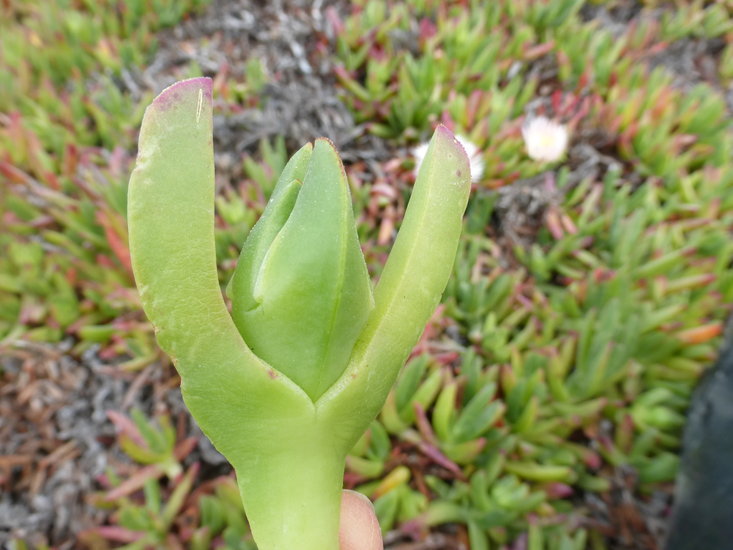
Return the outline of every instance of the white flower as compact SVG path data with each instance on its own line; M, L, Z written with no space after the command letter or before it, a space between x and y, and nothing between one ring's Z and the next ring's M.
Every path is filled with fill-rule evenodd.
M470 161L470 165L471 181L475 183L479 181L483 175L484 169L484 161L481 156L481 152L477 146L465 137L460 135L454 136L463 147ZM415 164L414 173L416 178L427 151L429 144L426 142L416 147L411 151L415 160Z
M561 158L565 153L568 143L569 137L567 128L563 125L553 121L543 116L531 118L526 121L522 128L522 132L528 154L532 159L545 162L552 162Z

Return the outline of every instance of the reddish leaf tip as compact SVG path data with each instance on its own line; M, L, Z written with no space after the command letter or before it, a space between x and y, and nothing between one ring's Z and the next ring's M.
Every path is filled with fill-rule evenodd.
M439 124L435 130L435 135L441 139L446 140L452 143L458 150L463 152L464 156L468 159L468 156L466 152L465 148L461 142L457 139L454 133L445 126L443 124Z
M201 91L203 92L203 97L206 101L210 102L212 98L212 91L213 83L211 78L207 77L197 77L176 82L163 90L153 101L153 105L160 109L166 109L188 97L191 97Z
M448 138L455 139L454 135L446 126L442 124L438 124L436 128L435 132L443 135Z

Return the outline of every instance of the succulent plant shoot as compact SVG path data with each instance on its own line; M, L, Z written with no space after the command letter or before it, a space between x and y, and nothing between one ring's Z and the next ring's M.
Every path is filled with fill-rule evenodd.
M337 550L340 500L345 456L379 411L399 371L439 301L451 273L470 187L469 159L450 131L440 126L432 138L398 236L376 287L372 290L356 231L347 179L338 155L330 141L321 138L297 151L284 170L263 215L248 236L228 290L232 307L229 313L217 277L214 235L214 166L212 132L212 85L206 77L175 83L160 94L147 109L142 123L137 164L129 183L128 216L132 263L144 310L156 328L159 344L171 357L181 377L181 389L186 404L207 437L234 466L245 509L259 550Z

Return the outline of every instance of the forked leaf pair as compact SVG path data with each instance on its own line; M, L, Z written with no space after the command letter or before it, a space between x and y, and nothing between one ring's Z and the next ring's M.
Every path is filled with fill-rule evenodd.
M146 111L140 135L138 161L130 182L128 216L133 267L145 312L157 329L159 345L172 357L181 376L184 400L205 434L234 466L247 515L260 550L338 550L339 509L345 456L379 411L399 371L439 301L452 269L470 187L469 160L451 133L441 126L436 131L417 179L401 230L373 294L355 228L348 184L338 155L329 140L321 139L298 150L284 170L266 210L245 243L229 290L233 312L228 312L218 283L214 238L214 179L211 80L199 78L177 83L163 91Z

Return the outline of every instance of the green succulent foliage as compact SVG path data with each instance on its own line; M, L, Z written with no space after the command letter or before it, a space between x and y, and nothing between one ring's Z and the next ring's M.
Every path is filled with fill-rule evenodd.
M127 255L125 216L129 158L124 152L132 149L144 108L139 99L124 91L118 78L121 71L145 65L156 45L155 32L206 6L207 0L150 0L78 2L68 0L39 4L12 0L0 6L0 117L9 122L0 124L0 181L0 215L3 219L0 242L0 340L4 343L22 339L56 343L72 336L77 342L73 354L101 344L105 352L128 356L125 368L136 369L150 363L158 352L151 334L141 327L124 327L124 318L140 307L130 289L132 282ZM37 266L15 263L9 242L31 249L42 243L43 255ZM142 90L143 102L153 96Z
M649 0L635 24L618 34L588 17L577 0L541 3L525 0L487 3L355 0L336 39L343 99L369 131L410 144L440 119L447 120L479 146L488 170L469 208L469 226L445 300L443 321L456 330L460 345L448 339L430 344L460 355L447 366L435 349L413 361L367 433L347 455L349 473L365 477L364 493L390 475L394 445L430 443L461 470L467 481L425 476L432 500L427 506L409 477L376 499L384 527L416 519L428 527L448 522L464 523L473 549L501 547L521 535L537 549L603 548L600 534L551 524L560 516L578 524L574 500L553 497L547 483L564 483L579 491L608 491L610 469L631 462L645 484L673 478L681 424L692 387L716 352L715 322L724 316L732 299L730 125L717 84L680 89L665 66L650 72L644 62L673 40L726 35L732 26L723 4L698 2L675 6ZM113 170L111 149L132 150L132 137L150 97L126 94L115 77L121 68L142 65L155 44L152 31L207 2L158 0L126 1L124 10L110 9L112 1L36 3L10 0L0 30L0 148L1 209L4 223L0 238L0 338L3 344L19 339L54 342L76 338L75 354L93 346L133 357L120 368L140 368L159 354L146 324L126 325L139 306L120 251L125 252L126 161ZM518 123L538 93L537 68L548 63L558 69L551 86L564 94L588 93L595 103L580 127L608 131L610 141L600 151L625 162L621 171L577 181L563 169L552 174L561 193L554 207L577 228L555 236L542 229L527 249L510 250L487 236L502 212L492 212L500 195L491 189L548 169L525 158ZM245 160L245 174L257 184L217 196L216 251L220 284L228 282L241 245L265 205L288 158L278 141L272 149L262 148L263 166ZM223 115L252 100L263 79L259 60L249 62L245 82L230 81L219 91ZM207 520L189 544L207 549L223 524L208 505ZM717 67L723 85L733 79L733 46L726 46ZM224 537L228 548L251 548L236 520ZM376 263L368 229L361 233L372 269ZM679 334L700 329L709 336L685 344ZM237 387L221 394L233 403L247 395ZM241 519L241 509L229 503L227 517ZM362 185L354 196L370 198L370 185ZM609 10L624 2L601 2ZM125 444L130 456L145 457ZM110 249L115 235L122 246Z
M356 233L347 181L333 144L324 139L300 150L285 168L266 211L247 239L231 284L232 314L228 312L219 285L215 255L211 80L191 79L166 88L146 111L141 130L138 161L130 182L128 217L133 268L144 308L156 328L159 345L171 356L181 376L184 400L206 435L235 467L244 505L259 548L336 549L341 489L345 457L380 409L400 369L438 302L451 273L470 187L469 159L455 138L441 126L435 133L394 248L373 295Z

